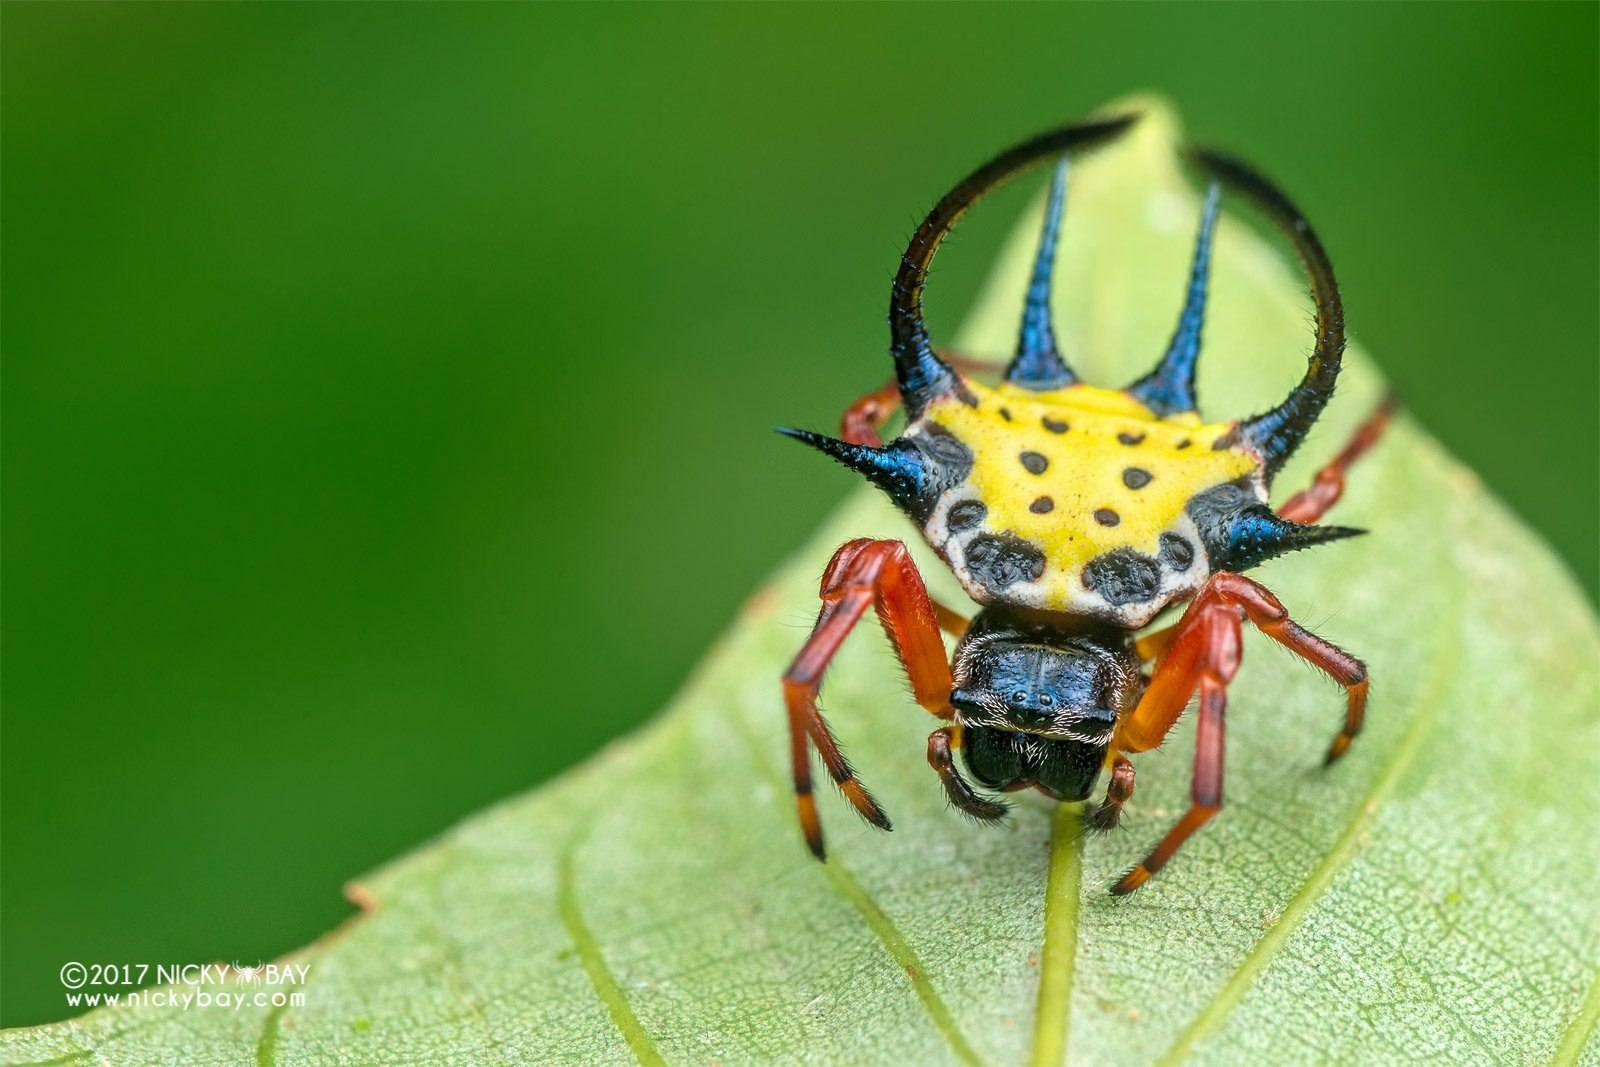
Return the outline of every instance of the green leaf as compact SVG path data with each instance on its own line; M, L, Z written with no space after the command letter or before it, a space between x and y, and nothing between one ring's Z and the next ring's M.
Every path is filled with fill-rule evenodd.
M814 617L816 578L834 546L852 535L914 536L877 496L860 490L758 594L659 721L550 785L485 812L364 880L356 895L368 913L289 959L310 965L303 1004L287 1008L120 1007L4 1036L4 1059L74 1063L739 1063L771 1061L1162 1064L1600 1061L1594 1042L1600 951L1600 738L1596 621L1549 551L1405 417L1358 473L1336 515L1373 535L1273 562L1259 573L1302 621L1368 659L1375 685L1368 729L1343 763L1324 771L1318 760L1341 715L1337 689L1255 635L1232 695L1227 807L1143 893L1117 900L1104 891L1185 808L1193 733L1186 723L1163 750L1144 756L1122 834L1082 841L1075 809L1025 801L1005 829L975 827L949 812L921 754L932 722L913 705L881 636L863 627L831 670L824 699L863 776L897 820L891 836L867 829L835 798L821 798L834 858L824 867L808 857L793 821L778 678ZM1059 289L1062 342L1080 370L1103 384L1127 382L1160 354L1177 311L1199 202L1174 163L1175 120L1158 102L1142 101L1148 115L1131 139L1075 168ZM1282 396L1301 371L1309 317L1297 275L1252 229L1228 218L1220 231L1201 391L1210 418L1247 415ZM1038 208L1019 228L958 347L1003 357L1018 319ZM1292 491L1376 402L1383 388L1369 358L1353 350L1340 399L1280 485ZM936 590L958 601L953 583L917 545Z

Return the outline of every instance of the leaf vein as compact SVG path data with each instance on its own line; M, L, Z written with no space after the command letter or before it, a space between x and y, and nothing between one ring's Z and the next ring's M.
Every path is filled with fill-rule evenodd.
M952 1015L932 985L925 966L893 922L856 878L835 857L824 864L825 873L834 888L858 913L869 928L878 938L891 957L907 976L931 1020L959 1059L965 1064L976 1065L982 1062L961 1032Z
M1442 626L1429 682L1411 723L1378 777L1357 806L1346 827L1322 861L1282 911L1278 922L1262 937L1212 999L1157 1063L1165 1067L1181 1063L1198 1043L1210 1035L1251 988L1258 974L1275 956L1360 847L1362 838L1405 772L1410 769L1435 724L1456 671L1460 637L1460 625L1453 623ZM1453 621L1454 612L1445 609L1438 617Z
M286 997L284 1003L273 1007L264 1019L262 1030L255 1049L255 1061L258 1067L274 1067L279 1026L282 1017L288 1009L288 1001Z
M44 1061L36 1061L14 1064L13 1067L61 1067L81 1061L86 1057L92 1057L93 1053L88 1050L81 1050Z
M983 1062L965 1037L951 1012L934 987L927 968L890 918L867 890L835 856L821 864L830 884L841 897L853 907L908 979L933 1024L963 1064L977 1065ZM753 730L741 715L735 713L728 717L753 757L752 761L774 785L775 795L784 796L785 784L769 764Z
M1580 1055L1596 1031L1600 1018L1600 974L1591 984L1575 1018L1564 1032L1551 1061L1554 1067L1570 1067L1578 1063Z
M558 894L557 905L560 919L570 938L591 984L639 1063L648 1067L664 1066L665 1062L647 1031L634 1012L621 986L605 962L598 941L583 918L577 902L575 871L575 859L578 843L575 839L563 852L558 863Z

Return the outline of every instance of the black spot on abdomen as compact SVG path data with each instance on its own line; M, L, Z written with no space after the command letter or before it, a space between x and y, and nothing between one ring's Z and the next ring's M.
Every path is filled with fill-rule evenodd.
M1191 566L1194 557L1193 546L1183 537L1170 533L1162 533L1159 539L1158 558L1169 567L1176 571L1185 571Z
M976 500L965 500L952 506L947 515L947 526L952 531L962 531L976 527L982 523L987 513L986 505Z
M1152 479L1151 473L1143 468L1129 467L1123 471L1122 478L1124 483L1128 488L1137 490L1149 484Z
M1102 508L1096 510L1093 514L1094 520L1104 527L1114 527L1120 524L1120 515L1114 510L1107 508Z
M1093 560L1083 568L1082 577L1085 588L1098 593L1112 606L1147 602L1155 598L1160 589L1160 567L1154 559L1128 548L1118 548Z
M964 442L938 424L927 424L921 431L909 439L927 458L936 494L964 481L970 472L973 464L973 452Z
M1052 498L1048 496L1040 496L1030 503L1029 508L1030 512L1037 514L1046 514L1050 512L1054 509L1054 502Z
M1013 535L985 535L974 538L966 545L964 555L967 569L975 580L989 590L1002 591L1015 583L1035 581L1043 574L1046 562L1043 552L1032 544Z
M1043 473L1048 466L1048 459L1041 454L1033 451L1025 451L1019 454L1019 459L1023 467L1032 474L1038 475Z
M1136 434L1127 432L1122 432L1117 435L1119 442L1127 446L1135 446L1141 443L1145 440L1145 434L1141 433Z
M1048 416L1044 416L1041 420L1043 427L1051 433L1060 434L1067 432L1069 425L1067 422L1053 419Z

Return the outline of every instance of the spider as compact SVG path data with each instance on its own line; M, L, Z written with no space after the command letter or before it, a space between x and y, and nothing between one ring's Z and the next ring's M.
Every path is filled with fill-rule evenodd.
M1143 886L1222 807L1226 691L1239 666L1244 620L1345 687L1345 717L1325 762L1342 757L1362 727L1369 681L1362 661L1296 624L1273 593L1242 573L1269 558L1362 533L1316 522L1341 496L1350 465L1377 442L1394 408L1386 399L1312 485L1273 510L1268 487L1331 399L1345 343L1342 303L1329 258L1302 214L1279 189L1243 162L1213 151L1193 150L1191 160L1210 177L1183 309L1169 346L1155 369L1121 391L1081 383L1057 349L1050 310L1051 277L1065 200L1069 156L1117 137L1138 119L1128 116L1054 129L1005 151L955 186L916 229L894 280L889 318L895 379L845 410L840 439L805 430L779 429L863 475L910 517L980 610L970 619L933 600L903 542L859 538L840 547L823 573L816 626L783 678L800 826L812 854L827 857L812 786L811 745L848 801L871 824L888 831L890 820L850 767L816 705L824 669L868 608L875 608L922 707L945 722L928 737L927 758L954 807L982 822L1001 820L1009 807L992 793L1034 788L1059 802L1088 800L1103 769L1110 773L1103 801L1086 811L1085 825L1096 832L1116 827L1136 782L1131 755L1159 746L1198 691L1198 720L1190 809L1110 891L1121 896ZM1195 411L1194 382L1221 187L1246 195L1291 239L1310 277L1316 332L1304 377L1278 406L1243 421L1204 424ZM956 221L984 194L1026 167L1058 156L1014 356L994 389L971 378L969 362L943 358L932 346L922 311L922 293L934 255ZM899 404L907 418L901 435L884 445L877 432ZM1172 626L1137 636L1164 608L1188 601ZM956 641L947 655L941 631Z

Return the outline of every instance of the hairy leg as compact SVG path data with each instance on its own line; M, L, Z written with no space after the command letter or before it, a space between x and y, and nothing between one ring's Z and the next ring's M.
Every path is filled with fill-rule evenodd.
M861 396L847 407L841 418L841 439L850 443L879 448L883 443L878 432L902 403L897 383L892 380L883 386ZM941 358L962 372L980 374L999 372L1001 367L941 352Z
M1242 623L1238 613L1224 603L1213 603L1186 614L1170 649L1182 658L1164 658L1168 666L1159 667L1151 688L1162 679L1163 668L1171 677L1176 672L1183 674L1171 691L1184 694L1171 716L1174 722L1193 691L1200 691L1199 719L1191 789L1191 807L1141 862L1113 886L1111 893L1121 896L1138 888L1163 867L1188 838L1220 810L1223 800L1224 732L1227 687L1239 665ZM1147 706L1143 700L1134 714Z
M1136 778L1134 765L1124 756L1118 753L1114 758L1105 798L1099 806L1085 817L1086 826L1092 831L1106 832L1118 827L1123 806L1133 794Z
M814 630L782 679L789 722L794 783L801 826L809 847L820 860L826 855L813 792L809 748L814 744L834 781L858 812L869 822L886 830L892 827L886 814L856 778L816 705L824 671L850 631L870 607L874 607L910 679L916 702L940 718L949 719L955 715L949 701L953 683L936 612L907 549L899 541L859 539L839 548L824 574L820 590L822 605Z
M1380 440L1398 404L1397 395L1390 393L1360 426L1345 447L1332 461L1317 472L1311 486L1290 498L1278 512L1281 517L1300 523L1314 523L1341 498L1345 488L1349 468Z
M1247 619L1265 634L1334 678L1347 689L1345 724L1328 750L1326 763L1341 757L1363 725L1368 686L1366 669L1359 660L1293 622L1281 602L1258 582L1224 571L1214 576L1190 605L1164 644L1149 686L1135 709L1119 725L1114 745L1118 751L1139 752L1159 746L1198 689L1200 697L1200 716L1191 809L1142 863L1121 880L1112 892L1125 893L1139 886L1164 865L1188 837L1220 809L1222 803L1223 731L1227 687L1239 667L1243 619Z
M953 750L960 747L963 729L958 725L949 725L936 730L928 737L927 761L940 777L951 804L966 814L985 822L992 822L1003 818L1008 812L1007 805L981 795L970 786L954 764Z

